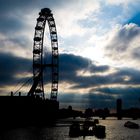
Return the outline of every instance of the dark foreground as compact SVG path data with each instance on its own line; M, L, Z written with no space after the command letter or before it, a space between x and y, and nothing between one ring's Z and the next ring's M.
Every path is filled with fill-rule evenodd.
M59 102L55 101L56 100L42 99L38 97L26 96L0 96L0 130L3 129L7 129L20 127L35 126L45 126L51 124L53 124L57 118L59 109Z
M57 121L56 125L54 126L39 127L31 126L26 127L22 128L21 127L7 130L3 131L1 131L0 136L0 140L84 140L90 140L92 139L97 140L99 139L93 136L88 136L84 137L82 136L75 138L70 138L69 135L69 127L72 121L81 121L80 122L84 121L84 119L78 118L75 120L74 120L71 118L69 119L65 119ZM106 138L103 139L108 140L139 140L140 136L140 129L131 129L124 127L124 123L129 120L125 119L121 120L117 120L116 118L108 118L105 120L99 120L101 124L106 126ZM140 125L140 120L130 120L137 123Z

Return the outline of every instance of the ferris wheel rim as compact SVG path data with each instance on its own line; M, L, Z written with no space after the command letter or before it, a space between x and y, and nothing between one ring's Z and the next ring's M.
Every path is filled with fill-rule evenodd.
M32 86L32 91L31 89L28 95L31 95L36 94L44 98L44 91L43 74L43 70L45 66L50 66L51 68L51 94L50 99L53 100L57 100L58 88L58 78L59 68L58 70L59 63L58 58L59 60L58 45L57 31L56 28L55 21L50 9L49 8L45 8L40 10L39 17L37 18L37 22L36 24L34 37L33 50L33 78L34 82ZM51 55L52 61L51 59L51 64L43 64L43 51L44 45L43 47L44 39L44 34L45 30L46 22L48 22L50 37L51 42L51 46L52 52L51 50Z

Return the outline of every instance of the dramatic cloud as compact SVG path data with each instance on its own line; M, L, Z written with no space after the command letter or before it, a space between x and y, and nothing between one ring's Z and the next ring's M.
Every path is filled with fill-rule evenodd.
M121 97L127 100L126 104L127 106L130 102L133 107L135 100L137 103L140 81L139 75L140 73L140 66L139 62L140 54L140 26L139 14L140 12L139 8L140 0L119 0L115 1L109 0L104 1L104 0L97 1L93 0L88 1L82 0L72 0L68 1L64 0L26 0L22 1L14 0L13 1L7 0L2 0L0 7L0 19L1 17L0 28L0 90L1 94L9 90L20 80L24 81L31 77L32 71L27 72L32 65L32 51L34 32L34 28L36 25L36 19L41 8L47 7L51 9L55 19L57 29L59 44L60 61L59 66L60 77L59 78L59 97L62 104L69 103L75 107L107 107L115 107L115 102L118 97ZM48 25L46 24L44 51L48 53L51 49L50 44ZM50 81L47 79L44 83L47 85ZM44 76L50 77L48 73ZM131 100L132 96L134 97L132 103Z
M107 107L111 109L117 108L116 107L116 100L119 98L123 99L122 100L122 107L126 109L126 108L137 107L138 103L139 105L139 100L140 96L138 92L140 91L140 87L138 88L110 88L112 89L107 88L99 89L98 94L94 94L95 92L88 94L81 94L83 95L77 94L73 94L61 95L59 96L60 104L61 107L66 107L66 102L68 107L69 104L76 108L90 108L88 107L95 108L103 108ZM101 94L102 92L107 94ZM111 94L108 94L109 92ZM113 94L114 96L111 95Z
M74 84L77 85L69 88L75 90L75 94L77 90L77 89L84 88L90 89L87 93L83 94L75 95L73 92L72 94L68 93L66 95L62 94L59 95L60 101L62 101L62 107L65 102L66 102L76 107L76 104L78 101L77 108L78 106L82 106L81 101L82 99L82 103L84 103L83 107L94 106L99 107L103 106L99 103L101 103L105 105L109 107L114 107L114 103L117 98L117 97L121 97L125 100L127 95L129 95L130 96L126 99L129 101L134 94L134 100L136 100L139 96L138 92L140 87L134 88L135 87L129 88L130 84L133 86L134 85L138 85L140 84L139 71L131 69L125 69L116 71L111 74L105 75L99 75L97 74L101 72L105 72L110 69L109 68L108 66L97 66L94 64L90 62L92 61L88 59L80 56L76 56L71 54L61 54L60 57L60 85L65 82ZM32 76L28 77L27 73L29 69L31 66L31 60L22 58L7 54L2 54L1 52L0 57L0 63L1 67L0 72L0 85L4 87L7 85L15 84L16 85L19 79L24 81L31 77ZM89 70L90 73L91 71L91 76L77 75L77 71L84 71ZM119 85L115 88L111 88L112 84L121 84L126 86L128 83L128 87L123 88L119 88ZM90 71L89 67L95 68L95 72L94 69ZM99 88L102 86L106 86L104 85L108 86L105 88ZM92 75L94 70L96 75ZM18 75L21 75L21 77L18 77ZM1 92L5 90L3 88L3 90ZM24 77L22 77L23 74ZM31 75L31 70L30 73ZM98 101L97 103L95 102Z
M140 87L126 87L122 88L116 87L118 88L104 88L98 89L98 91L103 93L107 96L114 95L114 97L117 97L113 99L121 98L124 104L123 103L124 107L123 105L124 108L135 107L137 103L138 104L139 104L139 100L140 96L139 91L140 93Z
M0 67L1 65L0 72L0 89L2 89L1 94L6 94L9 89L9 94L10 92L10 87L8 90L8 86L13 86L17 85L20 80L22 80L22 82L28 79L29 69L31 69L31 60L23 58L17 57L7 53L8 54L2 53L0 53ZM5 92L4 90L5 88Z
M114 33L111 40L108 44L106 48L106 53L109 58L112 58L115 63L119 63L118 64L130 67L135 65L135 66L139 64L137 62L139 57L138 56L140 55L138 49L139 51L139 47L140 41L139 42L140 34L140 27L138 25L131 23L129 24L127 24L121 27L115 32ZM126 62L127 60L127 64Z
M72 105L75 108L85 108L83 109L88 108L103 108L108 107L114 109L112 108L116 108L116 99L109 95L94 94L90 94L86 93L88 94L81 94L83 95L77 94L66 94L66 95L64 94L59 96L60 104L61 107L66 107L66 102L68 107L68 105Z
M89 59L71 54L60 54L60 79L59 83L60 87L61 87L63 83L65 87L65 85L69 85L69 89L65 90L61 89L59 90L61 94L59 96L61 102L62 100L62 107L65 102L66 102L76 107L76 102L77 104L78 102L77 107L89 107L87 106L96 107L101 107L101 102L105 105L109 107L114 107L115 100L120 97L125 100L132 102L131 98L134 94L133 100L133 104L130 106L134 105L134 101L139 97L139 93L140 87L139 88L140 83L140 79L139 77L140 71L133 69L127 69L129 68L121 69L117 69L110 73L106 72L110 71L110 67L108 66L96 65L96 63L94 63ZM31 68L32 62L30 59L27 59L3 53L1 53L0 56L0 63L1 67L0 72L0 80L1 92L4 92L4 88L8 88L5 86L16 85L19 80L24 82L31 78L32 72L30 68ZM80 90L84 89L83 88L88 90L83 94L76 94ZM88 75L85 75L86 72L88 72ZM82 102L84 105L81 104L81 100ZM106 74L104 75L105 72ZM128 98L125 97L127 96ZM97 103L95 102L98 101Z
M97 66L97 65L92 63L92 61L86 58L79 56L78 56L71 54L60 54L60 81L69 81L74 82L78 81L77 71L88 71L92 73L104 72L108 70L108 66ZM1 80L1 84L7 84L3 82L2 81L4 80L9 81L10 81L9 77L10 78L14 77L16 74L21 74L28 71L28 70L32 68L32 60L23 58L22 57L18 57L11 54L4 53L0 53L0 63L1 67L0 72L1 76L0 74L2 80ZM81 76L82 78L82 75ZM2 78L3 76L3 79Z
M9 37L2 34L0 34L0 51L1 53L14 54L12 55L17 56L25 58L30 58L31 60L32 56L32 47L31 47L32 45L28 38L24 36L20 36L14 37L16 36L11 36ZM29 47L30 45L30 49Z

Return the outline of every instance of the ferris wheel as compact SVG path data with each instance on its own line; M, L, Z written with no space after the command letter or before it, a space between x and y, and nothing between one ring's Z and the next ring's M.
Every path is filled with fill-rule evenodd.
M53 100L57 100L58 89L58 85L59 67L59 60L58 45L57 32L54 17L53 19L53 15L50 9L46 8L43 8L39 13L39 17L37 18L37 22L36 24L34 37L33 50L33 83L31 88L28 93L28 96L38 96L42 98L45 98L44 91L44 71L45 67L50 67L51 69L51 88L50 99ZM44 35L46 23L47 21L49 29L51 44L51 61L49 64L45 64L43 60L45 56L43 54L44 50L44 46L43 45L45 36Z

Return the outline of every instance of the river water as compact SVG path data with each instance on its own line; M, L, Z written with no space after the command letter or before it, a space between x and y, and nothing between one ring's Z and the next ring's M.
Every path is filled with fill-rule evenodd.
M45 127L41 128L37 127L32 127L32 126L25 128L18 128L5 131L0 134L0 140L100 140L94 136L79 137L75 138L70 138L68 134L69 134L69 127L72 121L84 121L83 119L79 118L78 118L74 120L71 118L67 119L65 119L58 121L54 127ZM108 140L140 140L140 129L131 129L124 127L124 123L129 119L118 120L115 118L108 118L105 120L99 120L99 124L106 126L106 137L103 139ZM139 124L140 126L140 120L129 120L132 121Z

